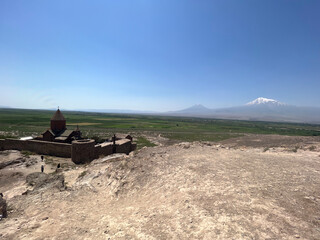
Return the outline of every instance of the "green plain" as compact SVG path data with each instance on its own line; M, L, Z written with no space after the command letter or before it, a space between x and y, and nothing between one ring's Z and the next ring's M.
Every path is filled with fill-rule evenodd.
M130 133L140 141L142 145L150 145L150 143L143 142L142 135L146 133L159 134L170 139L178 141L217 141L229 138L240 136L246 133L259 134L274 134L285 135L308 136L320 136L320 125L305 124L245 121L196 118L156 116L142 115L94 113L69 111L62 111L67 121L67 125L68 129L74 129L78 123L84 136L105 138L109 137L114 133ZM50 120L55 111L43 110L5 109L0 109L0 138L10 137L35 136L39 135L50 127Z

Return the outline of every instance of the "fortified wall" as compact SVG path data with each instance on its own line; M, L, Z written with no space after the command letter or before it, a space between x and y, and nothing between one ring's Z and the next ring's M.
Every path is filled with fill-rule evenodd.
M46 130L42 135L37 137L36 140L0 139L0 151L7 150L11 150L30 151L39 154L71 158L73 162L77 164L89 162L97 158L115 153L124 153L128 154L136 148L136 144L132 142L132 137L129 135L124 138L118 138L114 135L111 142L107 142L100 144L96 144L94 140L86 139L82 139L79 128L73 131L66 128L66 121L60 110L58 109L51 119L50 125L50 129Z
M115 153L124 153L128 154L136 148L136 144L131 142L129 139L124 139L118 140L114 142L108 142L96 145L94 140L74 140L71 144L65 143L50 142L34 140L5 139L0 139L0 151L9 150L30 151L39 154L48 155L71 158L73 162L77 164L89 162L97 158Z
M49 142L34 140L25 140L27 141L16 139L1 139L0 142L0 150L12 150L29 151L45 155L51 155L61 157L71 157L71 144Z

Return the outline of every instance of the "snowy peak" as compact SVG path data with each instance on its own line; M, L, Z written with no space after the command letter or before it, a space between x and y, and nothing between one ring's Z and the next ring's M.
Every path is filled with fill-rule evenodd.
M265 97L260 97L256 99L255 100L248 103L245 105L267 105L265 104L270 105L285 105L285 104L273 99L263 98Z

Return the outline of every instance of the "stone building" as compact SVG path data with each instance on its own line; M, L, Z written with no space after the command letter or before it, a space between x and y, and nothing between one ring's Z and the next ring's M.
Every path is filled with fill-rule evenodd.
M60 110L58 109L54 114L50 122L50 129L48 129L43 133L35 139L38 140L54 142L66 143L70 143L74 140L78 140L81 139L81 132L78 127L74 130L68 130L66 126L66 120Z
M126 139L130 139L128 140L133 141L133 137L130 135L129 134L117 133L116 136L116 140Z
M71 158L72 161L77 164L86 163L102 156L106 156L115 153L124 153L128 154L136 149L136 144L130 135L119 134L118 136L114 135L111 142L107 141L98 145L93 139L82 139L81 132L78 127L74 130L67 129L66 125L66 121L60 110L58 109L51 119L50 128L35 139L24 138L18 139L0 139L0 151L8 150L31 151L40 154Z

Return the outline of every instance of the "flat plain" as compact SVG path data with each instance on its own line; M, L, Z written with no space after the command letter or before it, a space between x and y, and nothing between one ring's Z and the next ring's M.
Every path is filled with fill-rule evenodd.
M74 129L78 125L84 136L101 140L108 138L114 133L129 133L136 137L142 137L144 134L157 136L160 135L169 139L174 143L181 141L219 141L248 134L271 134L297 136L320 136L320 125L289 123L261 122L257 121L244 121L213 119L178 117L155 116L147 115L111 114L102 113L98 113L67 111L62 111L67 121L67 128ZM0 138L11 137L37 136L50 127L50 119L55 111L37 110L13 109L0 109Z
M100 114L77 115L77 113L66 113L67 122L98 122L102 117L101 124L80 126L82 130L104 138L108 132L129 132L144 141L140 149L127 155L118 154L98 159L86 165L74 165L70 159L45 156L45 174L39 174L41 162L40 155L12 150L0 152L0 188L8 202L9 217L0 221L0 238L5 239L320 239L320 147L319 126L302 124L230 121L205 119L171 118L155 116L139 116ZM15 118L13 113L1 115L1 132L18 136L37 134L47 127L52 112L40 113L42 119L37 126L37 115L30 116L26 112ZM59 170L55 170L58 163L63 167Z

